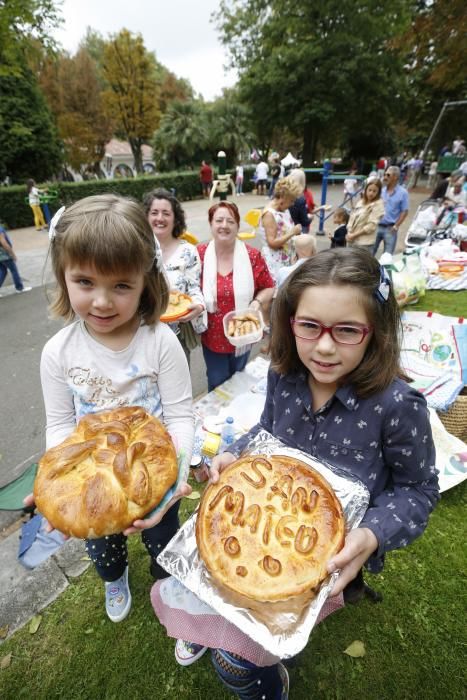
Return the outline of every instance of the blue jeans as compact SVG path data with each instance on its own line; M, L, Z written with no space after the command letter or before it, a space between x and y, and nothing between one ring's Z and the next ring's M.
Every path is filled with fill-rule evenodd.
M208 349L203 343L202 348L207 371L208 387L208 391L211 391L228 379L236 372L244 369L249 358L249 351L239 356L235 356L235 352L229 353L219 353Z
M0 287L1 287L6 277L8 269L12 276L13 280L16 290L21 291L24 286L15 262L14 260L10 259L11 260L0 261Z
M128 563L127 537L121 533L95 539L85 540L86 551L93 562L97 572L101 579L108 582L114 581L122 576ZM161 569L157 563L156 558L176 533L179 527L178 511L180 506L180 500L168 510L160 522L153 527L142 531L142 540L151 558L151 568L157 570Z
M379 247L380 242L383 241L384 243L384 253L388 253L393 254L396 246L397 240L397 233L392 226L385 226L379 225L377 231L376 239L375 243L373 247L373 255L375 256Z

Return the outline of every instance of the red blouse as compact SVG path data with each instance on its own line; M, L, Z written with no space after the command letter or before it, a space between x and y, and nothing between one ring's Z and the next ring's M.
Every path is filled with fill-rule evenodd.
M235 304L233 286L233 271L225 276L217 273L217 311L213 313L208 313L208 328L201 336L202 344L212 351L225 354L235 352L234 348L224 335L223 318L225 314L235 309ZM246 245L252 268L254 283L254 294L263 289L274 287L274 282L270 274L265 261L259 250ZM201 288L203 283L204 261L205 252L208 244L198 244L197 248L201 261L202 268L201 275Z

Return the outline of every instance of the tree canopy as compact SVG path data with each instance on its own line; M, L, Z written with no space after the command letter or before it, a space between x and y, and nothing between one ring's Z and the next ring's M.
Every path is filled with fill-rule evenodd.
M318 143L333 139L336 145L346 142L351 145L351 135L378 131L379 141L403 109L403 75L401 54L392 46L392 39L408 27L411 5L410 0L323 0L319 3L300 0L291 3L286 0L222 0L216 19L223 42L229 49L232 63L240 73L239 89L243 100L261 116L261 122L257 124L259 141L268 144L275 127L283 127L302 135L304 161L309 162L314 159Z
M408 145L415 144L419 147L424 144L442 107L445 102L453 102L467 98L467 73L465 69L465 57L467 53L466 8L464 0L419 0L408 31L398 40L397 45L406 55L405 68L408 84L408 101L405 121L401 125L400 138ZM465 134L466 114L466 105L452 108L446 111L436 133L432 146L435 154L443 144L448 143L458 134Z
M62 21L57 3L52 0L3 0L0 4L0 74L9 74L21 71L22 61L18 62L18 58L33 50L37 44L48 49L55 48L55 43L52 37L52 29L58 26Z
M0 179L10 175L14 182L21 182L31 177L42 182L59 169L62 161L62 155L53 120L44 98L31 71L24 66L20 75L0 75L0 154Z
M45 50L50 50L54 45L50 31L60 23L59 11L52 0L9 0L0 3L0 175L2 179L7 175L17 182L29 177L40 180L47 178L59 167L61 160L61 147L49 108L39 87L35 76L29 67L27 62Z
M162 117L159 129L154 133L153 146L160 167L168 170L191 164L199 159L208 142L208 121L206 108L203 102L198 100L186 101L175 100L169 106L166 112Z
M155 57L146 50L141 35L134 35L125 29L105 44L103 66L104 76L108 86L103 95L106 107L115 117L117 127L129 142L131 147L137 172L143 173L141 146L151 138L160 121L159 96L159 87L156 75L157 69Z
M105 146L114 131L111 115L106 114L103 107L102 88L96 63L86 48L81 47L73 57L63 53L53 57L45 57L39 76L41 86L47 99L55 118L60 136L63 141L66 163L82 175L89 170L98 171L99 164L105 153Z

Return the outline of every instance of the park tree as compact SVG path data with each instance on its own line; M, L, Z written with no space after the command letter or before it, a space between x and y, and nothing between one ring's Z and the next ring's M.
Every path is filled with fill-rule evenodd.
M161 169L169 169L192 165L200 160L208 144L209 135L208 114L205 103L200 100L185 101L175 100L168 107L166 113L162 116L160 126L154 135L153 142L155 157Z
M8 176L17 183L28 177L42 180L53 174L60 165L60 144L50 111L39 89L36 78L27 63L44 50L50 51L55 45L51 37L51 30L60 23L59 14L53 0L11 0L0 3L0 179Z
M444 103L467 99L467 74L464 67L467 53L466 8L462 0L420 0L415 7L411 24L408 30L398 41L398 48L406 55L405 68L409 86L407 111L400 127L404 134L406 143L418 149L423 146ZM432 144L435 154L444 143L449 143L456 135L465 133L466 107L458 105L446 111Z
M157 69L155 56L146 50L141 34L135 35L124 29L107 43L104 50L103 73L108 86L103 95L107 114L115 119L117 129L129 143L133 154L135 166L138 173L143 173L141 146L150 140L160 121L159 88L156 76Z
M208 109L209 119L209 126L208 145L211 152L216 153L221 149L226 152L228 166L234 166L240 153L250 151L254 141L251 125L251 116L249 108L240 102L235 89L225 89L223 95L210 104Z
M38 45L51 51L55 46L55 42L52 37L52 30L61 23L60 11L55 0L3 0L0 4L0 75L21 74L24 58L33 53Z
M259 137L265 146L278 126L301 135L303 145L302 154L306 165L314 160L319 144L334 135L337 143L356 133L363 135L376 127L382 131L389 129L403 109L404 86L401 55L392 45L392 40L406 29L410 20L411 0L323 0L319 3L301 0L222 0L219 12L215 16L222 40L229 50L232 64L239 72L239 87L242 100L261 117Z
M0 75L0 180L8 175L14 182L22 182L31 177L38 181L43 181L59 170L62 160L62 152L52 116L32 71L24 64L18 74Z
M84 36L79 43L78 50L84 49L88 53L95 63L97 70L97 74L103 89L106 85L105 84L103 65L104 61L104 54L106 45L106 41L101 33L89 26L88 26Z
M96 63L85 47L81 46L73 57L65 53L45 58L40 73L40 84L55 118L59 133L64 145L65 160L74 170L82 175L91 170L98 174L99 164L105 153L105 145L112 136L113 124L103 109L102 90Z
M166 112L170 104L174 101L192 101L194 97L193 89L189 81L183 78L179 78L162 64L156 61L157 67L157 73L156 77L159 85L159 106L162 115Z
M36 78L29 65L36 55L44 50L51 51L55 45L51 37L51 30L61 22L56 5L52 0L9 0L0 3L0 178L7 176L18 183L28 177L42 180L53 174L60 165L60 144L50 111L39 89Z

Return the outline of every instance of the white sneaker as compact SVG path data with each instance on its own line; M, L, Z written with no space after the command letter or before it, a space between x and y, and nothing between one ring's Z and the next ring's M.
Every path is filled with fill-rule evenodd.
M180 639L178 639L175 646L175 657L178 663L183 666L189 666L195 662L207 651L208 647L207 647Z
M32 290L32 287L30 286L28 287L24 287L20 290L16 290L15 289L16 293L20 293L27 292Z
M130 590L128 584L128 565L122 576L115 581L109 582L105 582L106 612L110 620L114 622L120 622L126 618L131 608L132 599Z

